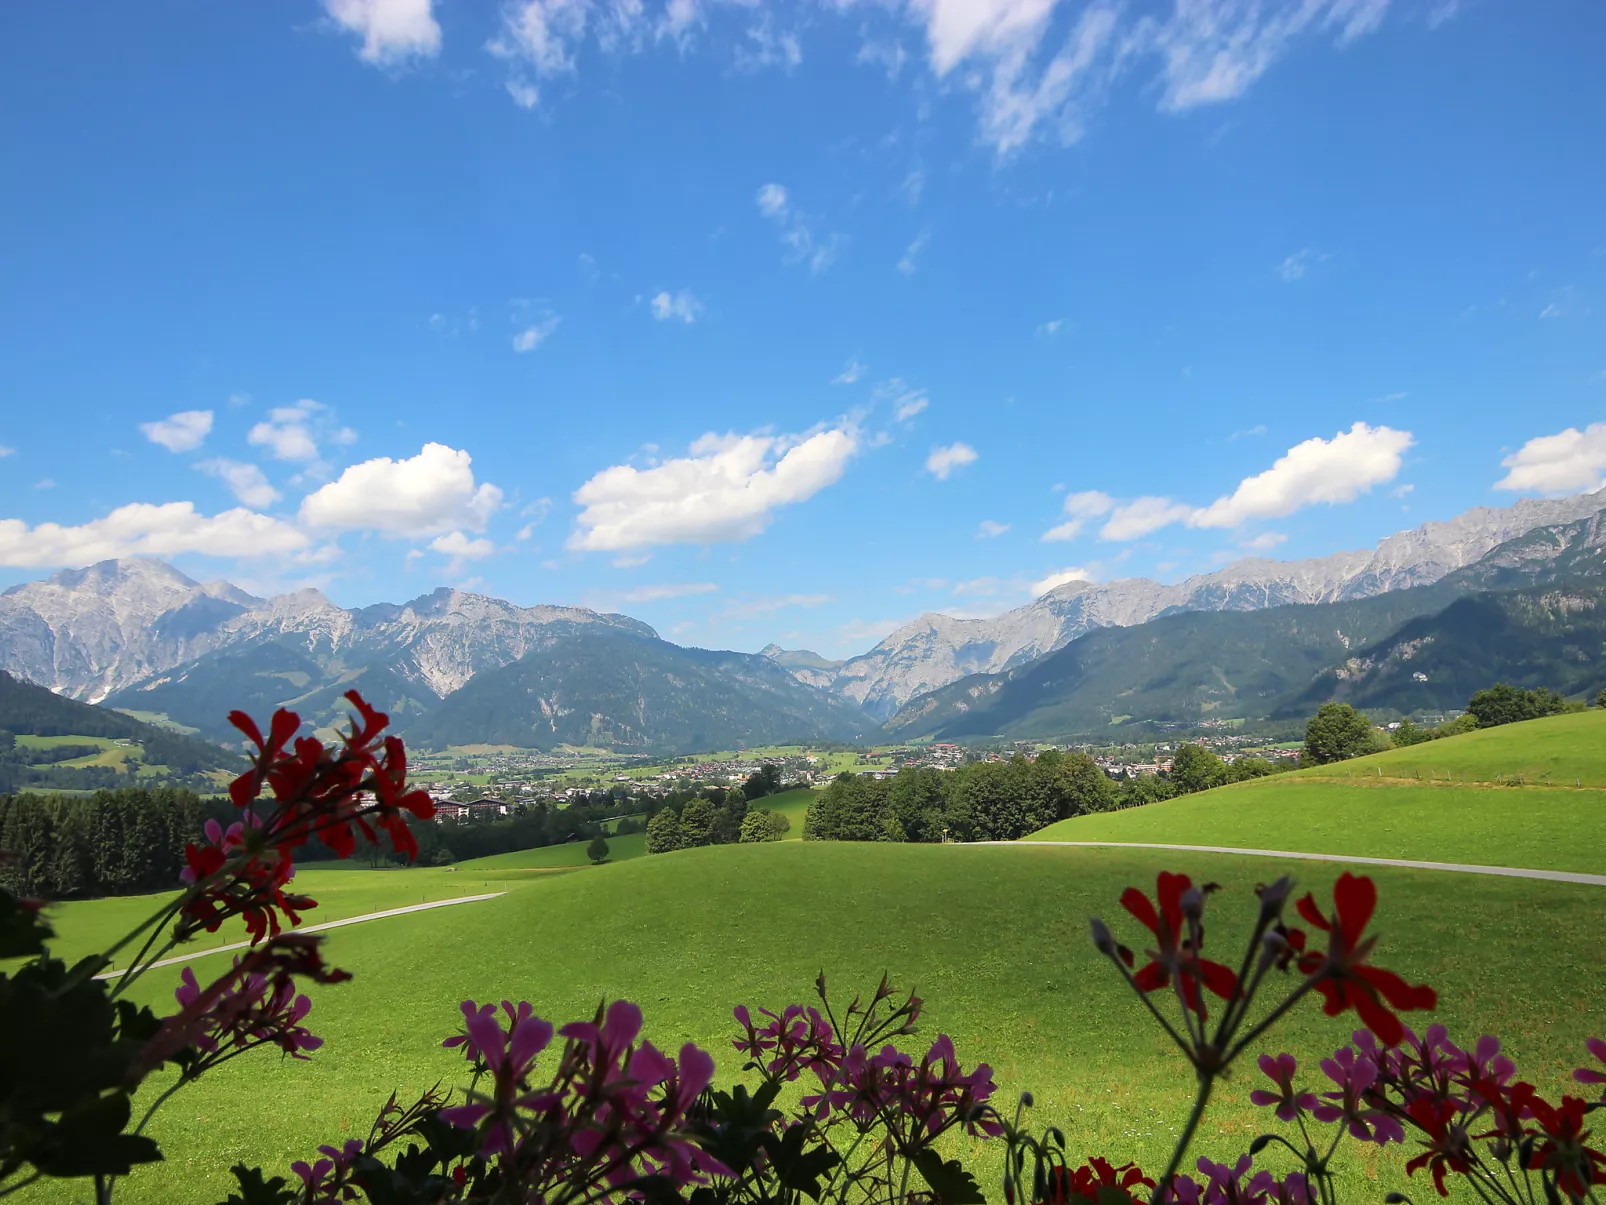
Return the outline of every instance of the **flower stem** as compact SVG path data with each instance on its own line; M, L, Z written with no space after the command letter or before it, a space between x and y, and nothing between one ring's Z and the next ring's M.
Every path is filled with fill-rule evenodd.
M1213 1072L1201 1072L1198 1092L1191 1112L1164 1174L1158 1182L1151 1200L1151 1205L1160 1205L1167 1193L1201 1121L1211 1096L1215 1076Z

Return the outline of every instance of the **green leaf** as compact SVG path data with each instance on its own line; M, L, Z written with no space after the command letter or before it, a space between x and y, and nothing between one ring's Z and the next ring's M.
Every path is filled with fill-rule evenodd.
M285 1177L275 1177L271 1180L264 1180L264 1174L260 1168L246 1168L243 1163L238 1163L229 1169L235 1177L240 1189L239 1193L231 1193L223 1205L294 1205L300 1194L287 1188Z
M985 1198L973 1177L956 1161L944 1161L937 1152L928 1148L917 1153L911 1161L943 1205L984 1205Z

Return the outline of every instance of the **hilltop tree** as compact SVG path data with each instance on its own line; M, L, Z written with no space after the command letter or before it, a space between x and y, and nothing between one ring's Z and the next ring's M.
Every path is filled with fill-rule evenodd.
M587 855L593 864L600 864L607 860L610 850L609 844L601 834L600 834L593 838L587 848Z
M1220 757L1199 745L1189 743L1181 746L1173 756L1170 779L1178 793L1192 793L1207 790L1227 782L1227 767Z
M781 789L781 772L777 765L770 763L764 763L742 784L742 792L746 800L751 801L776 793Z
M842 772L836 777L824 793L811 802L806 816L803 836L805 840L871 841L885 839L889 783Z
M742 822L740 836L740 843L756 843L778 841L790 830L790 820L785 816L776 812L765 810L755 810L747 813Z
M646 840L646 851L650 854L664 853L686 848L688 844L681 823L679 815L671 808L665 808L653 816L647 825Z
M718 817L714 803L707 799L697 798L687 802L681 810L680 825L686 847L712 844Z
M1476 717L1479 728L1490 727L1563 713L1571 709L1565 698L1552 690L1543 687L1532 690L1523 690L1506 683L1498 683L1491 687L1475 693L1469 701L1467 712Z
M1328 764L1375 752L1379 743L1368 717L1346 703L1326 703L1307 724L1302 761L1312 764Z

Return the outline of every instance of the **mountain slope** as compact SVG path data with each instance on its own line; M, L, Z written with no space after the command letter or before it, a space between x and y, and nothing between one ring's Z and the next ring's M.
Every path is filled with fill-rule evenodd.
M1383 540L1374 551L1347 552L1294 563L1251 558L1171 586L1138 578L1100 584L1074 582L1058 587L1030 603L990 619L962 619L926 613L897 630L870 651L848 661L831 674L828 686L882 719L913 697L971 674L1004 672L1028 663L1099 627L1137 625L1158 617L1185 612L1250 611L1291 604L1308 604L1359 599L1433 583L1476 561L1497 546L1545 525L1568 524L1597 514L1606 503L1606 493L1553 500L1524 500L1508 508L1477 507L1447 522L1431 522ZM798 676L817 683L818 671L799 667Z
M844 701L801 684L768 658L757 655L682 648L657 639L599 625L577 626L569 630L553 629L546 640L515 663L479 675L404 729L409 739L431 747L478 743L507 744L548 749L563 744L670 752L688 752L808 739L854 740L874 730L874 721Z
M161 763L185 774L200 770L240 768L244 764L240 758L208 742L143 723L108 708L80 703L0 670L0 732L41 737L82 736L132 740L144 747L148 763Z
M1256 612L1182 613L1135 626L1100 628L1025 666L1006 674L968 677L910 701L885 727L904 739L923 736L953 739L1001 735L1019 739L1099 732L1129 720L1195 723L1206 719L1271 717L1304 692L1323 670L1387 638L1409 620L1440 611L1458 596L1456 587L1440 585L1392 592L1371 599L1278 607Z
M1606 687L1606 585L1576 581L1505 592L1476 594L1454 601L1441 612L1409 621L1399 631L1319 675L1292 706L1310 706L1330 700L1347 701L1361 708L1384 706L1403 712L1463 707L1473 692L1501 680L1526 688L1546 686L1566 694L1591 693Z

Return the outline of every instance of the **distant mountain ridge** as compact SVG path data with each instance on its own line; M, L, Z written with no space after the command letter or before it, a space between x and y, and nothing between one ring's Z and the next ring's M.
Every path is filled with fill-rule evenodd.
M1472 692L1502 677L1524 686L1546 685L1569 693L1606 687L1606 585L1606 515L1606 509L1584 519L1537 528L1497 546L1475 562L1426 585L1357 599L1280 606L1259 611L1175 612L1139 626L1096 628L1046 656L1002 673L971 675L910 700L885 726L899 738L1029 738L1090 734L1135 721L1193 724L1212 719L1299 718L1329 699L1403 712L1463 706Z
M889 719L910 699L973 674L1000 674L1036 660L1097 628L1134 625L1184 612L1249 611L1279 606L1354 600L1433 583L1475 562L1497 546L1546 525L1565 524L1592 516L1606 507L1606 490L1562 499L1523 500L1507 508L1476 507L1448 521L1434 521L1382 540L1374 551L1341 552L1324 558L1287 562L1252 557L1170 586L1140 577L1103 583L1071 582L991 619L962 619L929 612L900 627L872 649L828 672L809 666L788 666L800 679L847 697L881 719Z
M198 583L160 560L126 559L58 573L45 581L18 585L0 595L0 668L81 701L95 702L215 651L274 641L341 656L354 664L384 661L403 679L440 698L458 688L479 672L521 657L544 626L555 622L598 623L645 635L656 635L648 625L622 615L605 615L583 608L547 606L520 607L502 600L443 587L404 604L379 604L347 611L310 589L261 600L225 582Z

